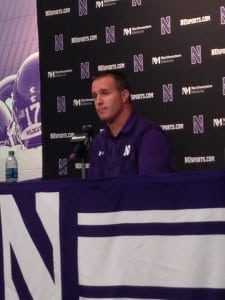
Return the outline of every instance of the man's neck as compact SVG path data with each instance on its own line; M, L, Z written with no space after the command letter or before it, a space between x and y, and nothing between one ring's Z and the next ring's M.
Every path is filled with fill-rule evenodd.
M130 109L126 111L124 111L123 115L121 115L118 119L113 122L109 124L108 125L108 126L113 137L114 137L118 136L120 132L123 128L126 123L132 112L132 110Z

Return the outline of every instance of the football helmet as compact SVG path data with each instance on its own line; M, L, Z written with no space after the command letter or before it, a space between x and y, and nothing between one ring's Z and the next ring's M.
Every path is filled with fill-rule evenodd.
M0 81L0 100L7 100L8 98L12 98L12 94L13 86L15 81L16 75L11 75L6 77Z
M39 59L39 53L37 52L30 55L22 64L17 73L13 88L13 103L12 101L13 119L14 119L18 138L23 145L28 148L36 147L42 144L41 137L41 122L40 99L40 82Z
M11 128L13 120L12 115L12 94L13 86L16 76L17 75L11 75L6 77L0 81L0 145L3 146L11 146L15 144L14 138L11 136L9 136L9 128Z
M10 143L8 135L8 129L12 122L12 114L9 108L4 101L0 100L0 145L3 146L10 146Z

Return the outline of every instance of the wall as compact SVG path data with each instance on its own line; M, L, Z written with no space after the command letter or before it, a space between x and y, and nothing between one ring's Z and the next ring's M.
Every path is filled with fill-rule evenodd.
M72 134L81 132L83 125L92 124L96 132L103 126L97 118L93 106L93 101L90 91L91 78L98 71L111 68L121 69L129 75L133 89L132 101L135 108L147 117L156 120L170 137L176 156L177 171L220 169L224 167L225 125L224 103L225 97L225 75L224 71L225 55L224 33L225 29L225 8L224 1L218 0L181 0L177 1L141 0L97 1L88 0L68 1L66 3L38 0L38 18L41 55L40 59L43 100L43 125L45 129L43 137L44 157L43 171L46 178L59 178L80 176L79 170L75 169L76 164L69 162L68 158L72 150L70 139Z

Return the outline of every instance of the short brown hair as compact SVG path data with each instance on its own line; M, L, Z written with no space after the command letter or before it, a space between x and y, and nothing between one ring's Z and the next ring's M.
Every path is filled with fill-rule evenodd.
M102 71L97 73L96 75L92 77L92 82L96 80L97 79L108 76L114 77L113 78L115 81L119 90L128 90L130 94L131 93L131 89L129 81L126 75L122 72L118 70L105 70L107 71Z

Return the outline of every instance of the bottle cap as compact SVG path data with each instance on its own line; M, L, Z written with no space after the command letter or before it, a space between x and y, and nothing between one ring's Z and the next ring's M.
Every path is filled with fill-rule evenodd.
M14 151L10 150L9 152L8 150L8 154L11 156L14 156Z

